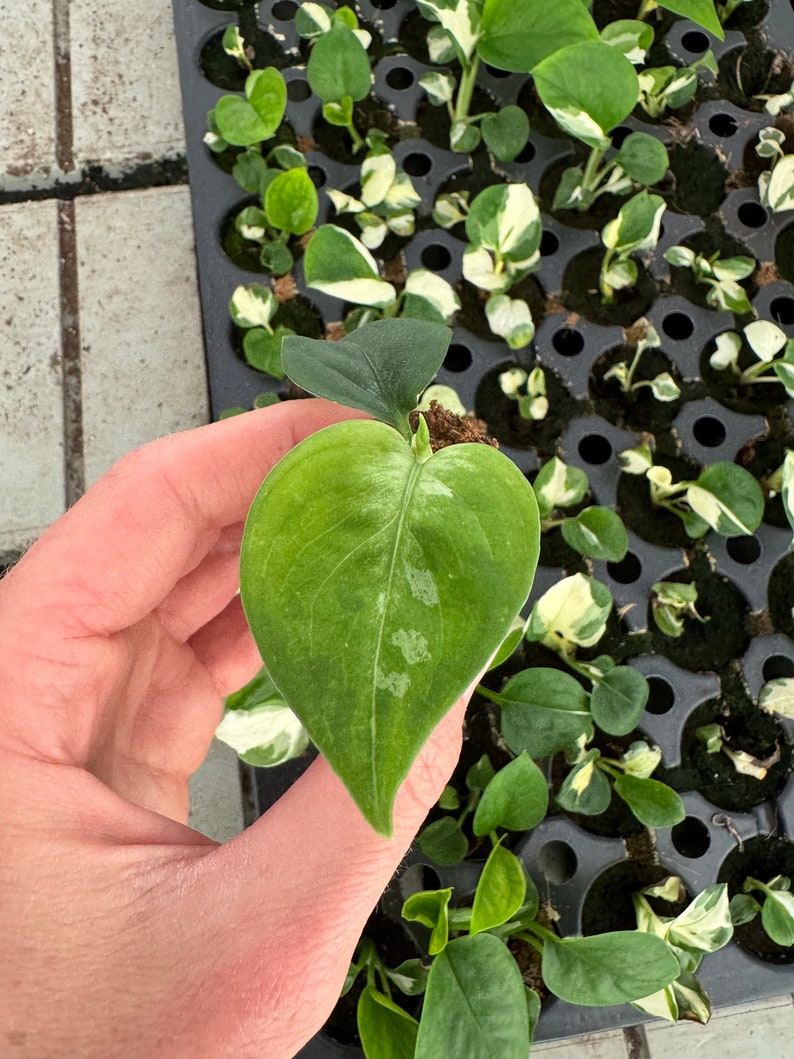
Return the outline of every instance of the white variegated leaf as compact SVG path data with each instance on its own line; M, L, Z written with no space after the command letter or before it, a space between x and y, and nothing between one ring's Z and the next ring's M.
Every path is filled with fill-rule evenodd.
M635 449L622 450L619 454L622 470L627 473L635 475L646 475L649 470L653 468L653 460L650 448L647 443L643 443Z
M456 86L456 80L451 74L435 71L420 78L419 83L424 89L430 102L435 106L444 105L452 101Z
M682 392L668 371L660 374L650 381L650 389L656 399L663 402L670 402L676 400Z
M689 952L710 953L718 950L729 942L733 934L733 927L730 913L727 883L719 883L705 888L671 923L668 930L668 939L672 944Z
M528 639L555 637L583 647L593 646L603 635L612 605L611 595L606 588L585 575L577 573L556 583L534 604L528 623Z
M272 703L267 703L249 710L227 710L215 732L217 738L231 746L242 759L261 766L275 766L302 754L309 744L308 734L294 712L280 700Z
M535 328L528 304L523 299L513 299L504 294L495 294L488 299L485 310L490 328L496 334L504 338L511 349L520 349L529 344L534 336Z
M794 155L785 155L774 165L766 190L766 194L769 206L775 213L794 209Z
M362 212L365 208L364 203L350 195L335 189L327 189L327 193L333 204L337 213L342 214L346 213L357 214Z
M758 359L767 363L771 362L786 343L787 337L781 329L769 321L759 320L750 323L743 330L749 344Z
M709 491L695 484L688 486L686 496L689 504L695 513L722 536L751 535L752 529L744 525L726 504Z
M343 280L318 280L311 284L312 289L316 289L342 300L364 306L383 307L396 300L396 292L393 286L385 281L374 278L351 278Z
M436 273L423 269L417 269L410 273L406 280L405 289L406 293L422 299L429 303L438 314L445 320L449 320L460 308L460 301L456 293L449 283Z
M241 285L236 288L232 295L229 306L230 314L234 323L243 328L263 327L269 330L270 322L278 306L274 295L270 288L262 284L253 283L248 285Z
M387 151L370 153L361 164L361 200L365 206L371 208L383 202L396 177L397 167L393 155Z
M448 410L462 417L467 416L467 411L456 391L451 387L440 384L433 384L424 391L417 406L418 411L428 410L432 401L436 401Z
M585 112L575 107L556 108L547 107L559 126L565 131L584 142L591 147L606 150L610 145L610 141L603 130L592 117Z
M518 367L513 367L501 373L498 377L498 382L503 393L507 396L513 398L517 397L520 390L526 383L528 377L526 371Z
M631 744L629 748L621 757L621 764L624 771L628 774L641 778L649 778L662 760L662 750L657 746L651 746L642 741L637 741Z
M715 340L716 349L709 358L709 364L714 370L723 371L729 368L737 369L737 360L742 347L741 336L734 332L728 331L718 335Z
M365 247L371 250L376 250L381 246L388 232L388 225L383 219L370 212L365 212L358 215L357 219L361 232L361 240Z
M494 260L489 251L482 247L469 246L463 254L462 269L465 279L482 290L498 292L503 290L510 285L510 276L504 271L496 273Z
M442 65L455 61L457 57L454 44L448 32L441 25L435 25L427 32L426 41L430 63Z
M777 678L767 682L761 689L759 697L759 705L764 709L790 719L794 719L794 678L787 678Z
M464 58L468 60L473 55L479 34L479 28L477 15L478 11L477 7L468 0L459 0L452 6L434 3L433 0L422 0L422 6L436 18L448 35L456 41Z
M391 208L402 210L411 210L421 202L421 197L415 189L409 176L402 170L398 169L394 179L386 195L384 202Z
M331 16L328 10L321 4L310 2L300 4L300 34L308 39L318 37L330 31L332 24Z
M505 197L497 216L497 245L488 248L498 251L504 255L510 254L527 236L528 230L537 225L540 218L540 211L533 193L526 183L508 184Z
M365 51L368 50L372 40L371 34L367 31L358 27L352 31L361 44Z

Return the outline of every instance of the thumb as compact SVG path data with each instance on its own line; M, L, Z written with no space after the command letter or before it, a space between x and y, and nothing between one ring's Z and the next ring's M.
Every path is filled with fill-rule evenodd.
M223 952L213 945L211 976L205 980L210 1005L220 995L227 1006L217 1014L226 1020L231 1015L230 1004L246 1017L247 1028L229 1020L245 1040L275 1059L287 1059L322 1027L338 998L355 947L367 919L450 776L460 755L463 719L471 688L443 718L418 756L395 801L393 837L385 838L371 828L325 760L319 757L284 796L251 828L205 857L202 868L203 884L211 886L216 898L205 903L226 921L210 933L223 939ZM228 976L232 967L236 969L233 996Z

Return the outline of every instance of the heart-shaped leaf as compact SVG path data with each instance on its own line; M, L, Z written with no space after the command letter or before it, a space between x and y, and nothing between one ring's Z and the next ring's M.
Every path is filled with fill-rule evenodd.
M502 108L497 112L486 114L481 123L482 135L486 145L499 160L508 162L513 160L523 149L528 139L530 130L529 118L519 106L509 105Z
M282 363L289 378L310 393L368 412L378 419L393 426L408 439L411 435L407 414L416 407L419 395L438 372L448 348L452 332L444 326L420 320L387 319L367 324L335 343L296 336L285 340L282 350Z
M571 1003L586 1006L612 1005L639 999L665 987L677 977L680 969L677 959L665 941L653 935L629 931L619 931L588 937L574 937L549 941L544 945L542 965L543 981L554 994Z
M537 559L539 535L537 510L531 488L517 467L497 450L482 444L450 445L433 454L415 452L396 431L380 422L350 421L325 428L290 451L268 475L249 512L241 553L241 593L249 624L273 680L372 825L384 834L392 831L392 806L398 789L430 732L498 648L529 593Z
M482 33L478 45L478 53L483 60L498 69L519 72L529 72L545 57L573 42L598 39L598 30L586 6L579 0L561 0L553 5L537 3L518 3L514 0L485 0L482 18Z

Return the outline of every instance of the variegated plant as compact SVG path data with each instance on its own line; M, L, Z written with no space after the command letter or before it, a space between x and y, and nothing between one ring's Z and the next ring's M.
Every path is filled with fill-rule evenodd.
M716 371L729 372L735 377L736 385L741 387L780 382L790 397L794 397L794 339L789 339L777 324L764 320L756 320L743 327L741 335L732 331L723 332L715 338L715 349L710 356L709 365ZM740 365L740 356L745 350L750 351L756 360L743 369Z
M308 243L303 262L304 277L307 286L359 307L348 315L344 323L347 332L375 319L398 316L448 324L460 307L459 297L449 283L436 273L425 269L414 270L407 276L403 289L399 293L393 284L381 278L378 265L365 245L344 229L327 223L316 230Z
M283 378L284 374L281 359L281 344L284 337L295 333L292 329L281 325L273 326L273 319L280 307L271 289L263 284L253 283L248 285L239 285L234 291L229 304L229 312L233 323L245 332L243 339L243 351L246 359L252 366L277 378Z
M567 509L580 506L589 493L589 484L586 474L579 468L565 464L560 458L555 456L545 463L535 479L533 486L541 519L541 532L547 532L558 526L567 544L586 557L616 562L624 559L628 546L628 538L621 519L612 509L597 505L586 506L575 515L560 514Z
M684 106L693 99L698 87L698 71L704 69L716 77L718 68L714 54L710 50L689 65L681 67L671 66L651 67L643 69L638 75L640 92L639 97L640 106L651 118L661 118L668 109L677 109Z
M499 387L505 396L516 402L519 415L525 420L540 421L544 419L549 409L546 387L545 373L541 367L537 365L528 372L519 367L508 368L498 376Z
M758 187L762 204L774 212L779 212L794 209L794 155L785 153L783 149L785 135L781 130L770 126L761 130L759 134L759 142L755 149L760 157L771 159L770 170L761 173L758 179Z
M614 301L616 292L631 289L636 285L639 273L637 264L632 255L642 250L653 250L658 242L662 215L665 209L665 201L660 197L643 190L627 201L620 209L617 216L605 225L601 233L602 242L606 248L600 271L599 284L602 302L608 304Z
M390 231L403 238L413 235L415 230L415 209L421 200L406 172L398 166L391 151L386 145L386 136L379 130L370 130L366 138L369 149L360 169L360 194L358 198L339 190L326 189L338 215L352 214L361 233L361 241L370 251L379 248Z
M746 291L741 285L739 281L752 275L756 268L755 258L743 255L722 259L719 250L708 257L684 246L674 245L664 252L663 256L666 261L675 267L691 270L696 282L709 288L706 297L708 304L714 309L743 314L754 312Z
M684 634L685 621L688 617L703 623L707 620L698 613L696 606L698 596L697 587L694 583L683 583L668 581L658 581L651 586L651 605L654 622L660 631L671 638L679 638Z
M661 402L671 402L680 398L681 390L669 372L662 372L650 379L634 379L643 355L647 350L659 348L661 341L657 332L651 325L644 321L647 326L645 335L638 340L631 363L620 361L610 367L604 374L604 381L614 380L624 394L636 393L643 388L648 388L655 399Z
M675 980L659 991L632 1003L640 1010L656 1017L671 1021L688 1020L706 1023L711 1016L711 1006L707 993L695 975L705 955L719 950L729 942L734 933L726 883L721 883L706 887L677 917L658 916L652 908L649 897L675 903L684 900L686 891L680 879L674 875L632 894L639 932L657 936L667 942L679 962L680 972Z
M696 539L704 536L711 528L724 537L752 535L762 520L764 508L764 496L759 484L747 470L733 463L718 461L706 467L695 480L674 482L672 474L666 466L654 463L650 445L644 441L637 448L621 451L620 458L624 473L646 476L649 486L651 503L676 515L683 523L689 537Z
M760 913L762 926L769 938L777 944L784 947L794 946L794 895L791 891L791 878L779 874L765 882L749 876L744 880L741 893L735 895L730 902L731 917L735 926L743 925L750 922Z

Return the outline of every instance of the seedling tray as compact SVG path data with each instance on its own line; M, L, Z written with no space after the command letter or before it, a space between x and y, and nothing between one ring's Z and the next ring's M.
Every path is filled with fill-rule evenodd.
M615 455L651 432L661 453L699 465L740 458L752 469L754 453L771 437L792 447L791 401L771 408L727 407L704 369L714 336L736 326L732 315L707 309L685 296L661 253L676 243L713 237L769 266L751 298L758 313L794 337L794 214L770 214L760 205L753 181L725 190L751 161L758 131L773 120L728 83L725 98L704 97L686 120L687 136L634 114L623 125L655 134L671 148L677 179L676 205L665 213L663 235L649 265L655 293L639 312L657 328L670 369L687 383L680 401L632 421L599 394L598 379L606 358L625 342L623 328L588 310L587 297L575 289L586 254L599 246L598 226L544 209L543 263L537 278L545 298L533 344L518 355L467 316L454 329L450 351L437 381L454 387L466 407L486 419L507 453L528 476L552 453L587 471L594 503L617 507L629 529L629 553L621 563L592 562L592 574L611 589L626 632L648 630L650 585L687 568L695 556L690 542L662 543L632 493ZM318 137L319 103L308 93L291 0L264 0L258 5L175 0L174 15L181 74L199 280L213 417L231 407L249 408L258 394L285 386L247 366L227 310L236 285L268 281L267 275L240 267L224 251L224 233L246 196L203 143L208 112L223 94L242 87L243 76L224 60L220 40L225 27L239 18L244 37L257 27L257 65L279 65L288 83L287 120L297 137ZM794 625L768 593L794 599L789 528L771 506L755 536L724 540L711 533L697 570L727 588L740 613L738 638L715 659L685 657L676 642L650 633L646 652L629 659L649 680L653 693L639 730L662 748L666 770L681 769L692 724L740 683L755 697L766 679L794 675ZM706 781L683 792L687 818L653 837L658 874L678 874L693 895L714 882L767 870L794 872L794 785L788 769L769 796L748 807L721 804ZM619 834L597 834L558 810L514 846L566 935L586 931L595 896L607 886L622 900L644 883L632 875L634 843ZM720 42L686 20L673 20L663 40L674 61L691 62L711 46L723 70L794 41L794 12L788 0L774 0L759 20L749 18ZM794 954L758 957L735 941L705 960L698 974L716 1007L794 991ZM442 188L474 186L478 178L470 160L414 133L397 142L393 152L422 196L425 216ZM543 367L551 383L552 411L540 429L522 436L497 388L496 376L513 364ZM417 80L428 68L415 56L386 53L374 67L373 98L394 112L408 130L421 112L423 95ZM383 899L383 909L397 921L402 900L424 884L454 885L459 897L473 892L482 865L471 861L449 869L431 863L415 848ZM537 1038L553 1039L646 1021L634 1007L580 1008L552 998L544 1006ZM525 181L537 194L571 154L571 140L534 132L521 161L497 166L490 180ZM453 234L421 225L401 251L406 267L428 267L456 284L464 245ZM332 211L323 187L347 189L357 185L359 162L311 149L305 154L321 200L320 225ZM406 19L417 17L411 0L358 0L359 17L387 42L397 42ZM304 759L279 768L247 772L257 814L265 811L309 763ZM479 85L499 104L521 101L529 78L481 69ZM319 332L340 318L341 303L305 288L299 259L293 273L298 293L309 302ZM361 1055L360 1051L321 1032L300 1054L308 1059ZM542 559L531 600L535 600L564 573ZM780 748L789 756L793 724L779 721ZM712 202L700 194L715 172L720 174Z

